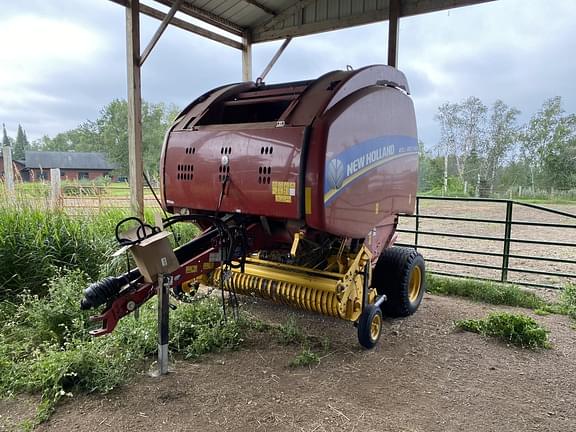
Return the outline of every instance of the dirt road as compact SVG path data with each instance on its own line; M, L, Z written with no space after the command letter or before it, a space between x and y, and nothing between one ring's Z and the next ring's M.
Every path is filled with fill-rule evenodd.
M411 319L387 321L381 342L374 351L362 351L356 343L355 329L347 323L310 314L294 312L259 301L245 307L267 322L283 322L293 312L300 326L313 335L330 338L331 346L317 367L294 369L287 365L300 348L296 346L280 346L268 333L251 336L240 351L207 356L199 363L177 362L173 373L163 378L152 378L142 374L132 383L105 396L80 396L60 405L50 421L40 427L41 431L410 431L576 431L576 333L567 317L557 316L534 317L550 330L553 349L540 352L523 351L470 333L457 332L453 328L453 320L483 316L496 308L463 300L427 295L421 309ZM27 413L26 402L15 407L13 401L10 406L4 405L4 412L15 417Z

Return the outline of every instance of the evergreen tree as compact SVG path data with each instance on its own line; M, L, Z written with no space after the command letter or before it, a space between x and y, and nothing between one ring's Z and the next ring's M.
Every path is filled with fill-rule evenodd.
M26 134L20 124L18 126L17 135L14 147L13 157L17 160L21 160L25 159L25 153L29 148L29 143L27 139Z
M6 127L5 129L5 125L3 122L3 133L2 146L10 146L10 140L7 134Z

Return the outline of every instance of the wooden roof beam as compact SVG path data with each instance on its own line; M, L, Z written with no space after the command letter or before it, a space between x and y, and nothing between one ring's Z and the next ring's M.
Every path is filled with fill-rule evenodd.
M204 37L240 50L243 49L243 44L235 40L188 22L172 16L169 23L177 27ZM146 15L162 21L166 18L167 14L158 10L143 4L140 4L140 12ZM109 0L113 2L126 7L128 1L124 0Z
M245 2L258 8L269 15L273 17L277 16L277 12L270 8L255 0L242 0Z
M242 36L245 30L244 28L224 18L200 8L184 2L184 4L180 7L179 11L194 18L201 20L207 23L237 36ZM154 0L157 2L169 7L173 4L174 0Z

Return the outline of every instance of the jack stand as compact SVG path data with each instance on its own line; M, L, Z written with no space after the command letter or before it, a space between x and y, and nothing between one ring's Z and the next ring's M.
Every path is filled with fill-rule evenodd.
M166 375L169 371L169 353L168 349L169 333L169 311L170 307L169 298L169 290L172 284L172 275L160 274L158 277L158 370L152 376L159 376Z

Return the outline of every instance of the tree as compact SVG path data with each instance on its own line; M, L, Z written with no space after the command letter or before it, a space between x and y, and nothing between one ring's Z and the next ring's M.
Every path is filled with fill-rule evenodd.
M6 128L4 122L3 125L3 134L2 145L3 147L12 145L11 144L11 141L7 134Z
M440 148L447 162L449 155L455 156L457 174L461 182L474 180L477 176L479 171L479 160L485 149L486 106L476 97L471 96L460 103L446 103L439 107L436 119L440 124L441 130Z
M511 151L518 137L519 128L516 123L517 117L521 112L517 109L509 106L500 100L496 100L492 106L489 121L486 137L484 153L484 160L481 170L481 177L487 181L491 191L493 191L495 184L497 171L503 164L505 158Z
M59 151L71 151L102 152L106 154L109 160L117 165L117 173L121 175L128 175L128 144L127 101L116 99L102 109L98 118L94 121L87 121L81 124L77 128L58 134L54 138L42 137L41 146L42 150ZM142 109L142 142L144 165L145 172L150 176L158 175L160 152L165 133L179 111L174 105L167 106L161 103L157 104L143 102Z
M25 159L25 153L30 147L26 134L23 129L19 123L17 131L17 135L14 147L14 153L13 155L15 160L21 160Z
M529 167L532 187L538 182L546 188L551 187L565 189L576 187L576 114L566 115L562 107L561 97L557 96L547 100L543 104L541 110L536 113L525 127L521 137L523 155Z

